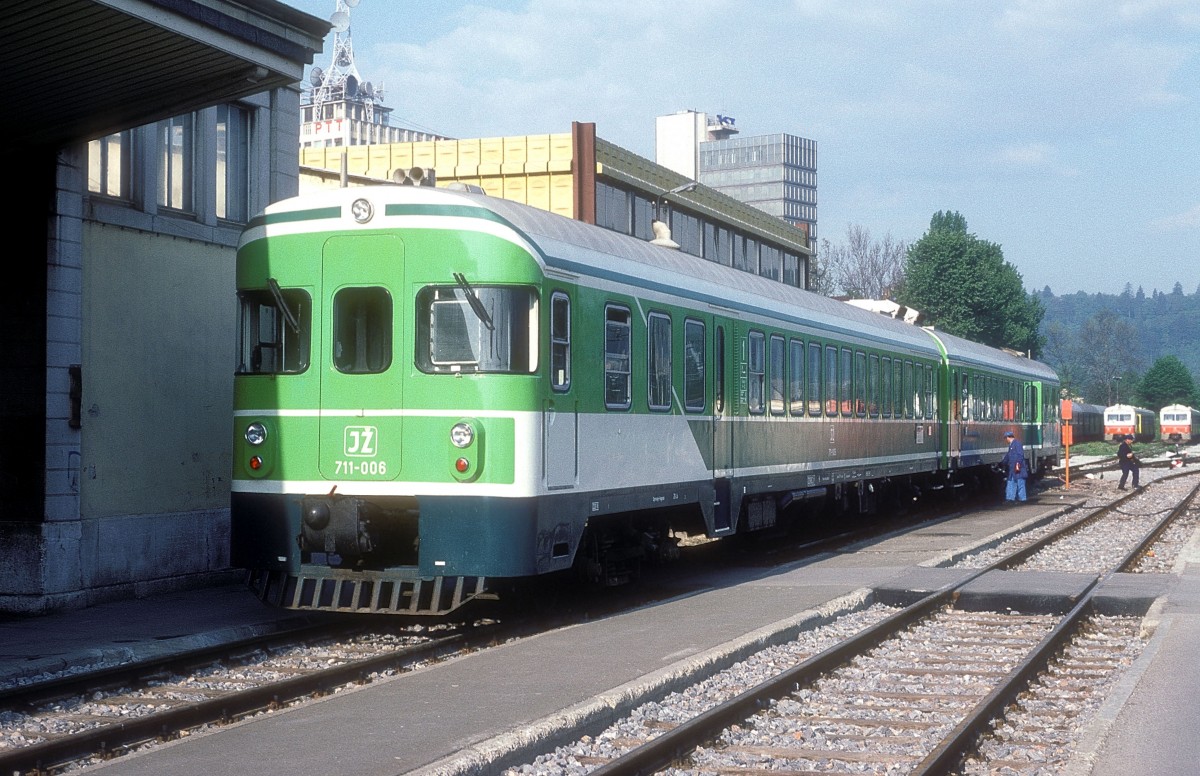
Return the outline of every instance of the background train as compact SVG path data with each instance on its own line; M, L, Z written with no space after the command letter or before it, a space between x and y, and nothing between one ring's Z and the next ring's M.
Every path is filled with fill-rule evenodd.
M1095 441L1103 441L1105 437L1104 419L1105 406L1071 401L1071 419L1072 439L1071 444L1078 444Z
M1165 442L1176 443L1189 443L1195 441L1200 434L1200 430L1197 426L1200 421L1200 412L1186 405L1174 404L1161 408L1159 415L1160 438Z
M1104 435L1107 440L1119 441L1129 434L1133 434L1136 442L1151 442L1156 438L1157 420L1157 414L1149 409L1128 405L1119 404L1106 407L1104 411Z
M235 378L231 556L266 602L292 608L438 615L503 589L505 580L567 571L610 585L632 577L641 563L674 555L679 532L716 538L784 528L791 520L825 520L969 487L1001 487L999 471L1009 429L1023 441L1032 474L1057 464L1060 452L1059 381L1053 370L1039 362L860 309L765 278L509 201L424 187L385 186L336 190L276 203L250 222L239 246L236 270L240 361Z

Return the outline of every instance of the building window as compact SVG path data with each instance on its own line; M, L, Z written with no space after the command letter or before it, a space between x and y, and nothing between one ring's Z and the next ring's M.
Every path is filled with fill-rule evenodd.
M630 192L599 181L596 185L596 225L625 234L630 234L631 200Z
M216 216L220 218L244 223L248 218L249 189L249 144L250 122L249 111L234 105L223 104L217 107L216 132Z
M159 162L158 205L191 213L193 207L195 132L195 114L185 114L158 123L158 148Z
M131 131L125 131L90 141L88 151L89 191L95 193L114 198L131 199L130 185L133 136Z

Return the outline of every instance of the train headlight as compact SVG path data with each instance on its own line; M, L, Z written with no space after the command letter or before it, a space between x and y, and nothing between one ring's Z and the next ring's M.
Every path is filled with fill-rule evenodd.
M253 422L247 426L244 436L247 443L252 446L260 446L267 440L267 429L261 422Z
M454 446L460 448L465 448L471 445L475 438L475 434L474 430L470 424L463 422L459 422L452 427L450 434L451 441Z

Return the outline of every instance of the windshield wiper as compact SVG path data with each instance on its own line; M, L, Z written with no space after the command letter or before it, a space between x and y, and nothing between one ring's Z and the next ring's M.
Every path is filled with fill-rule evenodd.
M288 306L278 282L273 278L268 278L268 285L278 308L291 328L296 334L300 333L300 325L298 319Z
M467 294L467 299L473 311L489 331L494 331L494 325L490 315L463 274L456 272L452 274L459 287Z

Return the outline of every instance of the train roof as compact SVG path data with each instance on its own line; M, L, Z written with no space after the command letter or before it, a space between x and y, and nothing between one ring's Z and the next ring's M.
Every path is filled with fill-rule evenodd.
M945 348L947 357L952 365L958 363L969 365L998 367L1006 371L1019 373L1031 379L1058 382L1057 373L1046 364L1002 349L993 348L946 332L930 330L931 334L941 342Z
M547 266L569 272L627 281L635 278L638 285L653 287L670 294L684 294L698 301L750 315L756 314L858 337L866 337L902 345L938 358L936 347L920 329L906 323L764 277L709 261L675 249L654 245L644 240L506 200L477 197L479 202L514 225L538 247Z
M1057 380L1057 375L1046 365L943 332L935 332L773 280L696 257L692 255L516 202L483 195L431 187L371 186L328 190L276 202L249 224L241 244L275 232L387 227L404 228L417 210L427 227L436 216L457 217L457 228L469 228L474 215L479 229L493 231L497 220L514 230L509 239L526 246L547 269L634 285L667 295L679 295L742 315L756 315L902 347L940 359L943 349L951 361L996 367L1038 379ZM376 217L366 226L357 225L350 216L350 204L364 196L374 201ZM323 214L324 223L303 225L294 216L303 211Z
M1145 414L1156 414L1148 409L1127 404L1116 404L1114 405L1110 405L1105 408L1106 415L1111 412L1125 412Z

